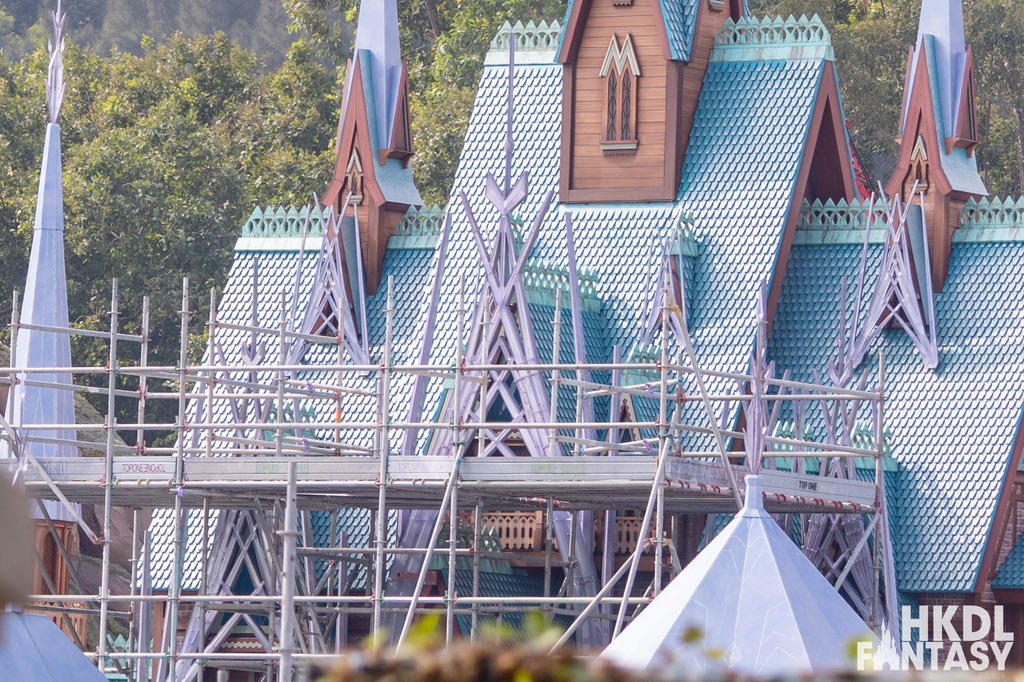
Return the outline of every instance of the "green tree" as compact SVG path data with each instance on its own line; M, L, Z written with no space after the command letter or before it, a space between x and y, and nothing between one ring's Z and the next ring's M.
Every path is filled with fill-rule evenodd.
M117 52L107 59L71 44L66 55L68 90L62 116L67 258L70 310L74 325L105 326L111 276L119 277L124 324L139 328L142 296L151 296L152 363L176 363L181 276L190 276L197 330L206 316L209 291L225 282L239 228L256 203L308 204L312 190L326 186L330 169L330 147L338 108L336 75L315 59L312 50L301 40L293 46L280 69L267 73L257 56L220 35L190 39L179 35L158 47L150 40L139 55ZM7 255L7 267L0 271L0 284L5 292L24 285L46 115L44 85L47 55L41 48L17 62L0 61L0 194L0 246ZM75 347L77 362L105 361L103 344L83 343ZM11 313L6 294L0 310L5 319ZM174 408L156 403L154 410Z

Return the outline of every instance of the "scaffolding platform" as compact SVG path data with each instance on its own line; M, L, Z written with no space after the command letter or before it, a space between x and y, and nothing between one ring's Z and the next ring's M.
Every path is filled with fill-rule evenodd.
M642 508L646 504L657 467L657 456L586 456L562 458L467 458L462 462L458 484L462 504L493 503L510 510L533 510L541 507L552 497L560 509ZM286 495L288 463L297 462L299 504L305 508L374 507L378 505L380 461L379 457L187 457L183 462L182 505L200 508L205 500L211 508L252 508L256 499L282 499ZM875 483L774 470L763 471L768 509L776 513L822 512L841 513L873 513L876 493ZM735 510L735 499L723 464L672 458L667 464L664 488L665 510L670 512L729 513ZM113 458L113 505L135 508L165 508L177 492L177 458L168 456L134 456ZM23 481L27 491L41 499L57 499L50 481L72 502L103 505L105 492L104 458L55 458L39 461L47 476L30 466L26 469ZM450 457L390 456L387 486L393 508L435 507L441 502L452 466Z

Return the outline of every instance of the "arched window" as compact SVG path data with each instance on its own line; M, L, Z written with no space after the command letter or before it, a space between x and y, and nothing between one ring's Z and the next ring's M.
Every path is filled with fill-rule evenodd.
M361 204L363 197L363 169L360 157L357 150L353 149L348 165L346 173L347 178L345 191L351 193L350 203L356 205Z
M613 35L599 75L605 81L605 122L602 146L605 152L618 153L635 151L638 143L637 130L637 94L640 71L631 36L627 34L621 43L617 36Z
M919 135L912 152L911 159L911 171L905 189L906 192L913 191L914 185L917 182L917 191L926 191L929 187L929 178L928 157L923 138Z

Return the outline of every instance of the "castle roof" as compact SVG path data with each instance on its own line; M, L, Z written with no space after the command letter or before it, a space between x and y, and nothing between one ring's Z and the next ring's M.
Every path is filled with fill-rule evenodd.
M898 465L890 508L899 589L908 592L961 592L975 589L1006 476L1011 472L1013 445L1019 433L1024 399L1024 332L1016 322L1024 313L1024 274L1018 266L1024 256L1024 216L1017 203L997 200L969 203L960 228L955 232L949 274L944 291L935 297L940 363L935 371L927 369L906 333L897 328L883 332L861 370L877 373L878 354L884 350L886 359L885 429L893 435L892 454ZM796 236L781 294L770 346L774 361L792 371L795 379L811 380L816 370L824 374L835 352L839 321L838 301L841 282L855 283L859 272L867 219L866 204L811 207ZM868 249L868 282L874 281L885 232L877 227Z
M643 670L682 670L694 675L720 664L713 652L721 652L721 662L737 673L763 677L837 671L849 667L848 645L859 639L873 639L868 627L764 509L760 476L747 475L745 507L730 522L623 631L601 655L623 666Z

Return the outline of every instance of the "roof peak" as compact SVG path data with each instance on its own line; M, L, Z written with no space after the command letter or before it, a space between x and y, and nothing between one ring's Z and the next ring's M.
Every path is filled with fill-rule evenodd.
M727 20L716 40L710 61L761 61L807 59L825 59L831 61L835 59L829 31L819 16L816 14L809 18L805 14L798 17L744 17L737 21Z
M400 40L397 0L361 0L356 33L354 61L367 57L373 92L373 106L381 148L388 148L396 114L402 78L402 60Z

